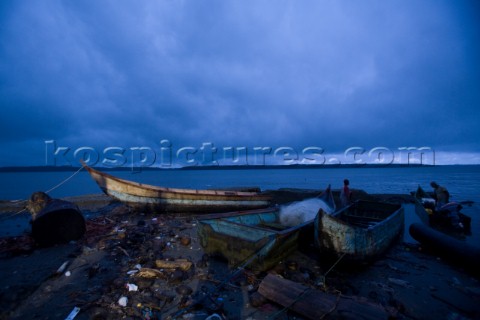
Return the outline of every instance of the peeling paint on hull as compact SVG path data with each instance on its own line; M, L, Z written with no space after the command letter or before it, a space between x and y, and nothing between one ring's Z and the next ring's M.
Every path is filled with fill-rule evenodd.
M160 213L169 212L173 213L178 212L221 212L237 210L243 210L259 208L263 208L270 205L271 198L258 192L250 192L219 190L205 190L187 189L167 188L138 183L118 178L102 172L98 171L83 164L91 176L93 180L97 183L104 193L138 210Z
M278 208L263 209L215 215L199 220L198 231L199 240L206 253L221 256L228 260L230 267L236 267L247 261L253 257L252 263L247 267L257 271L264 271L269 269L293 252L298 247L298 238L301 232L310 225L310 227L313 221L308 222L292 227L287 227L279 225L279 212Z
M358 201L352 205L337 212L335 214L329 215L321 210L315 220L315 242L322 252L333 253L338 256L345 255L347 258L355 260L365 260L376 257L385 251L404 228L404 210L401 205L364 201Z

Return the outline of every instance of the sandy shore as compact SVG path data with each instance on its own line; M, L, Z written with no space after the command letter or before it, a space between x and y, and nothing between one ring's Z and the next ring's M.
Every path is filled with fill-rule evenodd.
M75 319L157 319L204 319L213 314L218 314L227 319L305 319L257 295L256 290L267 273L256 273L246 270L240 272L222 287L218 284L231 277L234 270L229 270L225 262L205 255L198 241L195 217L186 215L148 215L130 212L128 208L102 195L90 195L67 199L78 204L88 219L86 236L81 241L49 248L36 248L27 235L3 241L0 262L1 281L0 292L0 319L65 319L75 307L81 308ZM458 266L450 265L439 258L424 252L420 246L399 241L382 257L370 265L352 268L340 265L329 271L333 264L322 259L309 242L302 243L299 250L268 272L305 285L314 289L380 306L391 318L406 319L480 319L480 285L479 280ZM138 277L138 268L154 268L156 261L187 261L193 264L186 270L164 270L154 278ZM319 193L313 190L278 190L273 193L275 202L284 203L310 197ZM0 205L1 217L21 210L22 204L4 201ZM409 195L370 195L377 199L409 203ZM335 319L345 316L332 309L324 318ZM120 306L118 302L122 296L128 299L126 306ZM126 284L134 284L139 288L135 291L129 291ZM65 263L67 268L57 273L57 269ZM293 263L295 269L285 267Z

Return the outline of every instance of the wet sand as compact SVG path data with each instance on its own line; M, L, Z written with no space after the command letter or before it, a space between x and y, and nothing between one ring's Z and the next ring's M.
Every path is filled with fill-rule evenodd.
M243 270L230 279L235 270L229 270L225 261L204 255L197 238L195 217L188 215L148 215L130 212L128 208L101 194L66 199L78 204L87 219L87 234L81 241L49 248L36 248L27 235L2 240L0 267L2 277L0 289L0 319L65 319L76 306L81 309L75 319L146 319L150 316L159 319L204 319L216 313L227 319L305 319L270 301L261 298L256 292L266 274ZM352 267L340 264L331 269L333 262L324 260L308 241L302 242L299 249L269 272L305 285L313 289L381 306L392 319L480 319L480 284L478 278L464 270L424 251L418 244L405 243L399 239L384 256L367 265ZM156 269L155 261L190 261L193 265L187 270L164 270L154 278L138 277L138 267ZM303 199L319 193L313 190L277 190L273 193L275 202L279 204ZM407 195L367 195L372 199L406 203L412 200ZM11 213L21 210L22 204L5 202L0 203L1 216L9 217ZM343 316L332 309L324 318L334 320ZM122 297L129 298L126 307L119 306L118 301ZM128 291L128 283L138 285L138 291ZM55 272L66 261L68 266L61 272Z

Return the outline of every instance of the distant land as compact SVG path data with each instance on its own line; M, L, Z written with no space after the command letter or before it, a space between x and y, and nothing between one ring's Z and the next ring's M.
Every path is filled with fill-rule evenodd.
M425 167L444 166L456 166L454 165L434 165L412 164L391 164L387 165L383 164L346 164L324 165L306 165L296 164L294 165L236 165L194 166L189 166L172 168L166 167L93 167L102 171L150 171L173 170L244 170L279 169L323 169L346 168L386 168L390 167L397 168ZM60 172L77 171L81 167L67 166L8 166L6 167L0 167L0 172ZM457 165L460 166L479 166L477 165Z

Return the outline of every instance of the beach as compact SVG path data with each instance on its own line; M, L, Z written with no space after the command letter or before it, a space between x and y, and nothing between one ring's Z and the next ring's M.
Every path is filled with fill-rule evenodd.
M255 272L248 270L231 270L225 261L205 255L197 237L197 221L194 215L156 215L133 212L127 207L102 195L87 195L66 198L78 205L87 218L87 234L77 242L46 248L36 248L26 234L3 244L0 265L2 274L0 319L64 319L76 308L81 308L74 319L205 319L215 314L227 319L308 319L303 316L260 296L257 290L268 273L333 296L340 301L347 300L379 310L379 314L398 319L474 319L480 317L480 284L477 276L424 250L419 244L398 240L383 256L367 265L350 268L340 265L332 267L332 262L323 260L309 242L302 243L296 251L267 272ZM273 190L274 200L279 205L311 197L320 190ZM164 269L153 277L139 276L141 270L157 269L157 260L171 263L188 262L189 268ZM408 204L411 200L407 194L371 194L372 198ZM338 305L324 315L324 319L352 318L354 314L347 315ZM1 205L2 215L17 211L22 206L17 203L4 201ZM124 307L118 303L122 297L128 298ZM58 270L65 263L65 269Z

